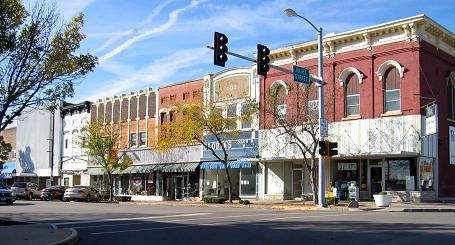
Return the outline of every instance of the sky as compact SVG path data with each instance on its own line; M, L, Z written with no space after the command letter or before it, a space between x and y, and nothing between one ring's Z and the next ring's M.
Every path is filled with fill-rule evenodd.
M335 0L256 0L250 1L238 0L55 0L57 8L63 19L67 21L80 12L84 12L85 22L83 32L86 36L79 51L97 56L99 62L94 71L76 83L74 96L67 101L78 103L84 100L94 100L148 88L157 89L161 86L199 78L208 73L215 73L226 68L252 65L250 62L230 56L225 68L213 65L213 51L205 47L213 44L213 33L217 31L227 35L229 51L253 57L258 43L265 45L272 49L316 39L316 33L309 24L298 18L290 18L283 14L284 9L291 8L314 23L318 27L322 27L324 33L338 33L422 14L425 14L455 34L455 5L452 0L347 0L343 1Z

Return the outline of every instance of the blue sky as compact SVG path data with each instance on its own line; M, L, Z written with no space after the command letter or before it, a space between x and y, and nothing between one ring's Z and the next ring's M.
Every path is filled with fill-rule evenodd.
M146 88L157 88L163 85L199 78L208 73L213 73L224 69L213 65L213 52L205 47L213 42L213 31L226 33L229 39L228 47L230 51L250 56L254 54L257 42L266 45L273 49L291 44L316 39L316 34L312 28L301 19L288 17L283 14L283 9L292 8L309 19L317 26L323 27L325 33L346 31L412 16L423 13L455 33L455 5L452 0L441 1L433 0L370 0L338 1L301 0L297 1L279 0L258 0L252 1L230 0L87 0L56 0L57 7L63 17L67 20L81 11L85 14L85 26L83 32L87 35L80 52L89 52L99 57L99 63L95 70L78 83L75 88L75 96L69 100L75 102L97 99ZM248 66L250 62L230 57L225 67Z

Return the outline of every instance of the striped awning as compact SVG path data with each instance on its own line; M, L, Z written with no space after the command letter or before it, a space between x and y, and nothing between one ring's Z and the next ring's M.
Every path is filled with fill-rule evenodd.
M241 168L250 168L254 165L253 164L252 162L244 161L230 161L228 164L228 168L236 169ZM200 166L201 169L224 169L224 165L222 162L216 161L218 162L203 162Z
M163 172L194 172L199 165L201 163L197 162L194 162L196 163L181 163L165 164L161 170Z

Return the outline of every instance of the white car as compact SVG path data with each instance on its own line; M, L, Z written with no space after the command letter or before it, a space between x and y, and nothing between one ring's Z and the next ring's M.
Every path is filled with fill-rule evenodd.
M63 199L66 201L70 201L74 200L90 202L90 201L94 201L99 202L100 200L100 196L99 192L95 189L91 187L87 186L72 186L74 187L67 188L65 191Z

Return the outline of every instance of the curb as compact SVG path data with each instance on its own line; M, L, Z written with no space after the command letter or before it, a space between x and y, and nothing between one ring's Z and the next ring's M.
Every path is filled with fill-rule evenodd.
M65 228L62 230L70 230L71 232L71 234L69 236L62 240L58 241L54 243L50 243L49 245L76 245L79 240L79 236L78 231L72 228Z
M405 212L455 212L455 209L445 208L404 208L400 211Z

